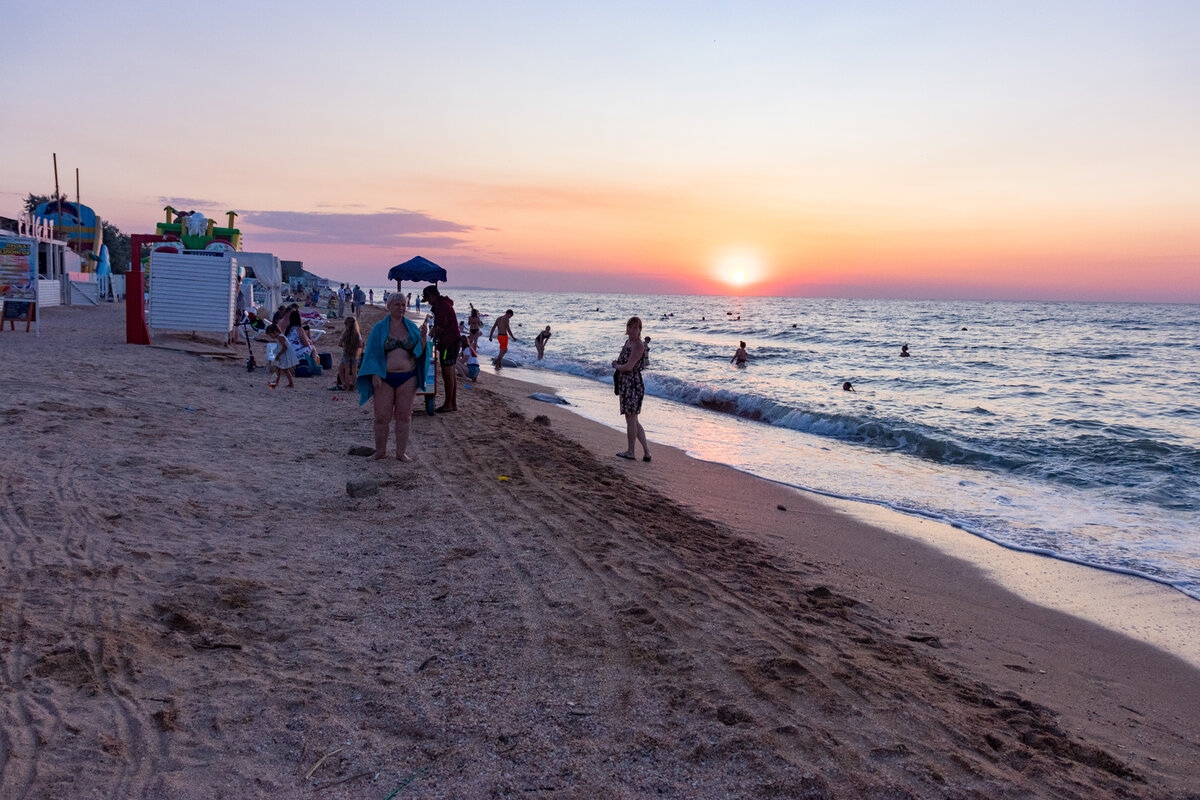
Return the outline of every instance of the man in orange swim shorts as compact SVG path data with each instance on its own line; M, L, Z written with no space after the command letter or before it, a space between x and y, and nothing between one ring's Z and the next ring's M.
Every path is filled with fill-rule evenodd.
M511 330L511 320L514 314L513 309L508 309L505 314L498 317L495 321L489 334L489 341L493 339L493 334L497 334L497 339L499 343L499 353L495 360L495 364L498 368L502 366L503 359L507 351L509 337L516 341L517 339Z

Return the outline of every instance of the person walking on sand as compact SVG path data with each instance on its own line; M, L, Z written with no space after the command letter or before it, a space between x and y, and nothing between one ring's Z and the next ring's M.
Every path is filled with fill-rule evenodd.
M535 338L535 345L537 352L537 356L538 360L542 360L544 356L544 351L546 343L551 336L551 329L548 324Z
M457 412L457 378L455 369L462 338L459 331L457 318L451 298L441 295L436 286L432 284L423 289L423 297L430 307L434 317L433 338L442 370L444 397L443 404L435 410L439 413Z
M511 331L511 320L514 314L513 309L509 309L496 319L489 333L489 341L493 340L493 334L495 334L499 343L499 352L495 360L496 367L503 367L503 359L507 352L508 346L508 341L510 337L516 342L517 338Z
M388 315L373 326L364 349L357 381L361 406L373 398L375 459L385 459L389 429L394 423L396 458L401 461L412 461L407 453L413 402L417 387L425 382L426 327L424 323L419 328L406 317L402 298L397 294L389 298Z
M734 356L730 359L730 363L735 363L739 366L743 366L746 364L748 356L746 350L746 344L743 340L739 342L739 347L735 352Z
M469 331L468 336L471 345L477 347L482 327L482 319L478 310L470 303L470 313L468 319L468 327Z
M625 416L627 427L627 450L615 454L620 458L636 460L635 441L641 443L644 455L642 461L650 462L651 458L644 430L638 419L645 393L642 372L644 368L646 352L641 336L642 322L639 317L634 316L627 321L626 328L627 339L617 359L611 363L614 370L615 392L619 397L620 412Z
M272 323L267 326L265 333L272 343L278 345L275 357L270 363L269 369L271 376L269 383L269 388L273 389L277 387L282 375L286 375L288 382L288 388L295 388L293 377L296 367L299 363L299 359L289 340L282 332L276 324Z

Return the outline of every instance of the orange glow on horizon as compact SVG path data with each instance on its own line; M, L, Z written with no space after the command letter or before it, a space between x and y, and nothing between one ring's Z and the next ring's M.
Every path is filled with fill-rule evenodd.
M716 256L711 272L715 278L725 284L739 289L744 288L759 282L765 277L765 271L761 258L752 250L744 248L726 250Z

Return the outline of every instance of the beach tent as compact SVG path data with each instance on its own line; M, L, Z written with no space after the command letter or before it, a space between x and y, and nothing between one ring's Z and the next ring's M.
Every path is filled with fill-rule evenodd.
M253 270L255 280L265 288L265 301L264 305L268 314L273 314L282 302L282 295L283 273L280 259L270 253L254 253L242 251L237 251L235 256L239 265Z
M410 281L434 283L447 280L446 270L435 263L421 256L417 256L407 261L393 267L389 270L388 279L397 281L397 292L401 291L400 282L406 280Z

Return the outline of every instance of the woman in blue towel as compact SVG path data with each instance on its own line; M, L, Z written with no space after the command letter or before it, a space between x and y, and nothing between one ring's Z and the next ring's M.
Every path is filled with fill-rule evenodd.
M364 349L357 381L361 405L374 398L374 417L375 459L385 458L389 428L394 422L397 459L411 461L406 451L409 436L413 402L417 388L425 382L426 325L417 326L406 318L403 299L399 294L390 296L387 305L389 315L373 326Z

